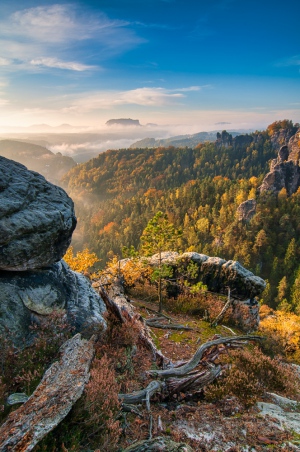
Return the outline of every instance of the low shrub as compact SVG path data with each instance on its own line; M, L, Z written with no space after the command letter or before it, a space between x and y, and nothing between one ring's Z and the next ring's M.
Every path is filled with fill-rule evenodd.
M229 396L235 396L246 406L250 406L266 391L274 391L282 394L288 397L298 397L300 386L300 380L291 367L285 364L278 359L273 359L266 355L255 346L253 349L237 350L230 353L230 358L228 364L227 372L212 384L207 387L205 393L206 399L213 401L218 401Z

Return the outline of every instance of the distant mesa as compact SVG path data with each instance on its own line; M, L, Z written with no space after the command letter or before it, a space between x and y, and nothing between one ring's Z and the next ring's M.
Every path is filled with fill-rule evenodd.
M129 118L125 119L123 118L119 118L121 119L111 119L106 122L106 125L112 126L113 125L132 126L141 126L139 120L134 120Z

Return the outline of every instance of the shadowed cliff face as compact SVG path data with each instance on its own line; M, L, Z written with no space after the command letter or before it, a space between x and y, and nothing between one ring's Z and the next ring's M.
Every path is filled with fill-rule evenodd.
M290 195L296 192L300 186L300 168L299 164L300 158L300 129L289 139L288 145L281 146L278 153L278 157L271 162L270 172L265 177L259 189L261 193L266 192L271 192L278 193L281 189L285 188L288 195Z

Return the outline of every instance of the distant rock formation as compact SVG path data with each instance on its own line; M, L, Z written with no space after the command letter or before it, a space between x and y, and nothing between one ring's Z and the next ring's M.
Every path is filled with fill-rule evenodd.
M73 202L61 188L54 186L37 173L29 171L22 165L0 156L0 332L9 331L16 345L30 342L32 334L30 326L33 322L39 323L40 316L48 315L55 310L65 309L69 322L73 324L77 332L84 331L100 324L106 325L102 316L106 309L103 301L83 275L70 270L66 263L60 260L69 246L76 223Z
M66 173L76 165L76 162L70 157L64 156L60 153L55 154L44 147L31 143L12 140L0 140L0 155L18 162L26 166L29 170L36 171L44 176L49 181L57 184Z
M106 124L106 125L110 126L113 125L132 126L141 126L139 120L134 120L129 118L125 119L123 118L119 118L121 119L112 119L107 121Z
M278 193L282 188L286 189L288 195L295 193L300 186L300 169L299 165L300 157L300 127L297 132L292 136L291 136L287 145L286 144L280 147L277 159L273 159L271 163L270 172L265 177L259 189L261 193L268 192ZM285 137L289 137L289 133L285 133L282 130L276 133L282 133Z
M237 216L239 221L242 221L249 222L255 214L256 212L256 203L255 199L249 199L240 204L237 209Z
M0 156L0 270L21 271L44 267L60 260L65 253L71 241L72 233L76 226L76 220L73 201L62 189L46 181L43 176L29 170L24 166Z
M216 146L219 147L223 147L227 148L227 147L232 145L233 141L233 138L231 134L230 134L225 130L223 130L222 133L217 132L217 139L215 143Z

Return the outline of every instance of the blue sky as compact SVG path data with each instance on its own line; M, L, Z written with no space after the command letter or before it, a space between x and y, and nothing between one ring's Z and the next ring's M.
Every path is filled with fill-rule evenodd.
M19 1L1 0L0 12L0 126L28 126L32 124L47 123L54 126L63 123L95 127L102 127L108 119L123 117L137 119L143 124L149 123L179 125L186 131L212 130L220 127L218 122L228 123L227 128L261 128L275 120L285 118L300 122L300 2L296 0L281 2L274 0L197 0L113 0L73 2L23 0Z

